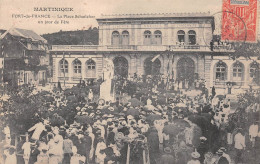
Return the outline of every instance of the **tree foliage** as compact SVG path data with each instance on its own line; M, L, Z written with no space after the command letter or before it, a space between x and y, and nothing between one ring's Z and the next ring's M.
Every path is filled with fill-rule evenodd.
M47 40L50 45L98 45L98 40L99 36L98 29L96 28L91 28L87 30L68 31L62 31L55 33L47 34L43 34L42 37L43 37Z

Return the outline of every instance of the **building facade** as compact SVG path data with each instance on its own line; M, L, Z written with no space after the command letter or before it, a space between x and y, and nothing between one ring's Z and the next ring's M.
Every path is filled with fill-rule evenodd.
M227 82L233 82L235 88L246 88L250 85L255 86L259 86L259 60L253 56L250 60L241 57L237 60L232 60L229 54L235 53L230 44L220 44L214 43L211 47L211 42L213 38L213 33L215 29L214 17L207 13L184 13L174 14L145 14L105 15L97 19L99 26L99 45L53 45L50 52L53 59L53 82L63 81L68 84L75 84L82 80L102 78L103 62L105 57L114 62L114 74L124 77L133 77L135 73L140 76L153 75L161 75L166 79L174 79L174 81L189 83L191 86L197 79L202 79L208 88L213 86L225 89Z
M32 84L39 85L47 83L47 76L49 61L49 56L48 52L47 41L39 35L33 31L29 30L16 28L13 28L7 31L2 29L1 38L1 56L2 60L1 67L3 68L2 75L2 82L7 84L13 87L16 87L20 85L28 84Z

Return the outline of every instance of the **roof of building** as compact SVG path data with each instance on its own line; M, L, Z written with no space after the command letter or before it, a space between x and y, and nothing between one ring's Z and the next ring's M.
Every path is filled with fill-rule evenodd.
M48 42L45 39L33 31L31 30L17 28L14 28L10 29L9 33L12 35L21 37L28 38L32 39L32 41L39 41Z
M213 15L210 15L210 12L197 12L193 13L147 13L131 14L118 14L106 15L102 14L100 18L97 19L105 19L122 18L161 18L174 17L178 18L179 17L209 17Z
M7 30L0 29L0 35L4 34L6 31Z

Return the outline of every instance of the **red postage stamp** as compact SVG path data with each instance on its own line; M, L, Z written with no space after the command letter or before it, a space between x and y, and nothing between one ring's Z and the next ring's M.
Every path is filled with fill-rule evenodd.
M223 40L234 41L255 42L257 41L257 22L258 24L257 15L257 0L223 0L222 11L223 9L222 20L221 39Z

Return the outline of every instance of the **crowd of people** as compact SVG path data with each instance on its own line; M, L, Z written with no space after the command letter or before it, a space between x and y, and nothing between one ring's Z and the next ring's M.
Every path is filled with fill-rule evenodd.
M73 110L76 114L72 121L65 121L59 124L53 124L49 118L39 118L39 122L27 130L20 138L19 143L14 147L11 141L9 124L6 124L3 130L4 135L2 153L2 164L9 164L23 163L28 164L76 164L81 163L90 164L94 163L101 164L131 164L147 163L154 164L222 164L241 163L246 162L243 154L250 148L257 148L260 135L258 127L259 125L259 117L252 116L248 119L250 114L259 112L259 102L248 104L247 109L239 109L235 112L231 110L231 101L226 95L216 95L215 87L210 94L204 86L200 87L203 92L198 92L198 95L189 95L183 90L178 87L168 87L167 82L163 82L160 78L147 78L145 81L134 78L130 80L122 77L116 81L117 98L115 103L101 99L95 102L92 90L78 100L77 105ZM63 91L60 90L51 92L54 98L49 106L50 111L60 110L62 106L66 106L69 102ZM260 91L251 91L253 96L257 97ZM247 124L243 121L247 118ZM236 154L229 154L234 151Z

